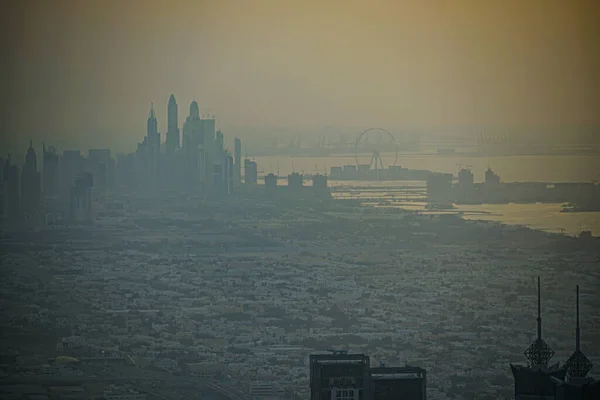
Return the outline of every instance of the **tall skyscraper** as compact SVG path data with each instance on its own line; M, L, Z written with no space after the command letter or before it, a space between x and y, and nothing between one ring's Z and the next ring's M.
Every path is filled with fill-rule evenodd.
M37 156L32 146L32 142L30 140L30 145L25 158L25 163L22 168L21 185L21 198L22 212L29 213L35 212L38 208L40 203L40 194L41 188L40 175L37 169Z
M59 165L59 157L54 147L50 146L47 149L44 143L43 145L42 164L42 184L44 196L51 197L58 195Z
M184 174L185 182L182 182L185 188L189 189L197 187L199 183L203 182L205 174L204 169L204 161L199 165L199 157L204 158L203 154L205 149L203 148L204 140L202 121L200 117L198 104L195 100L191 102L189 114L183 127Z
M249 159L245 159L244 164L244 172L245 178L244 180L245 184L257 184L258 174L257 168L257 164L256 162Z
M215 128L215 118L207 115L201 119L202 125L203 145L205 154L204 157L204 169L205 173L203 179L206 189L211 190L206 187L215 182L214 172L215 170L215 165L219 166L219 171L223 160L218 155L218 147Z
M224 137L221 131L217 129L216 134L216 155L215 153L216 158L220 160L224 155Z
M167 153L173 153L176 149L180 147L180 134L178 126L178 106L176 102L175 98L173 94L171 94L168 104L168 120L166 138L166 145L165 145Z
M134 159L134 173L137 189L144 191L149 191L151 187L151 175L148 173L150 161L149 163L148 137L146 135L142 142L138 143L135 154Z
M236 183L241 181L241 152L242 150L241 145L241 141L239 138L235 138L234 144L235 172L235 181Z
M233 167L234 167L232 155L228 152L226 152L224 157L224 161L223 168L224 172L225 194L229 195L233 193L234 172Z
M18 220L20 210L19 185L19 169L17 165L12 164L9 156L4 163L2 176L3 180L4 201L3 202L3 217L13 222Z
M160 185L160 135L158 131L158 125L156 116L152 103L147 124L147 134L148 168L149 180L151 187L156 188Z
M83 173L84 160L79 150L64 150L59 159L59 185L61 193L67 195L76 179Z
M135 187L136 183L136 153L131 153L127 154L117 154L117 161L115 167L115 184L121 189L130 189Z
M87 171L93 174L95 186L104 189L108 187L112 187L114 183L114 172L115 164L110 152L110 149L89 149L88 154L87 166L86 167Z
M93 176L89 173L85 173L75 181L70 193L70 216L72 221L83 222L92 222L92 211L91 192L93 185Z

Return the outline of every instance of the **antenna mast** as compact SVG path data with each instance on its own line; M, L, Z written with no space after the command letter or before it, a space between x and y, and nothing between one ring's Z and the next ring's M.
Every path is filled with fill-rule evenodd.
M541 308L541 285L540 278L538 275L538 305L537 328L537 338L529 347L525 352L525 354L530 363L531 367L546 367L549 360L553 357L555 353L551 347L542 339Z
M577 285L576 288L576 351L580 351L580 322L579 315L580 311L579 302L579 285Z
M564 365L568 368L569 380L585 379L588 373L593 367L593 365L589 359L580 351L580 334L579 303L579 285L577 285L576 290L576 347L574 352Z
M540 278L538 275L538 309L537 326L537 330L538 340L541 340L542 336L542 332L541 313L541 290L540 286L541 286L540 282Z

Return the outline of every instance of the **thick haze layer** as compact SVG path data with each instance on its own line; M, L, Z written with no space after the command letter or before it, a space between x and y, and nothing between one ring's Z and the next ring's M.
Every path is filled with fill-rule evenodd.
M593 0L467 0L457 1L389 0L351 1L284 0L152 1L148 0L108 1L53 0L16 2L3 17L8 66L1 135L5 146L33 139L61 140L72 147L103 146L129 151L143 136L150 101L156 102L160 132L166 132L166 108L169 94L176 94L182 122L187 114L189 102L195 97L203 111L215 111L221 127L230 134L243 134L245 125L267 130L277 127L360 126L409 127L432 130L452 126L488 126L545 131L549 127L586 128L600 125L600 45L600 2Z

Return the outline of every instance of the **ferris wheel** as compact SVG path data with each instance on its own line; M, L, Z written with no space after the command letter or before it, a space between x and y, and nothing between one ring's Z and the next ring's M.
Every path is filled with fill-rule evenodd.
M382 128L369 128L361 133L357 138L355 145L355 151L354 153L356 164L361 165L359 158L359 154L371 154L369 165L369 169L376 171L378 177L380 171L384 170L383 160L381 156L382 152L394 154L394 162L390 165L396 165L398 157L398 145L393 135L388 131Z

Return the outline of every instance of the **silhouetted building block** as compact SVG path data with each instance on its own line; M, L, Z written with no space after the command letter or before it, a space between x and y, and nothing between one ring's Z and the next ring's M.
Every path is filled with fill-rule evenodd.
M244 172L245 178L244 180L245 184L257 184L258 176L257 164L256 162L249 159L245 159L244 162Z
M564 381L566 373L566 368L559 368L558 363L554 365L546 368L515 365L510 364L515 383L515 400L552 399L556 399L556 395L557 391L555 382L552 377Z
M235 179L238 183L241 179L241 151L242 153L241 141L239 138L235 138L234 144L235 170Z
M103 188L112 187L114 183L114 179L115 165L109 149L91 149L88 151L87 172L89 172L93 175L95 186Z
M369 400L366 396L368 388L369 370L369 356L358 354L333 353L335 354L313 355L310 356L310 382L311 400L329 400L333 399L348 400Z
M11 163L10 154L7 159L5 159L2 165L2 180L0 193L1 197L0 201L2 209L2 213L1 215L2 219L8 220L14 222L18 220L20 209L20 185L19 168Z
M422 368L406 366L407 367L382 367L370 369L370 385L372 394L371 400L426 400L426 371Z
M226 152L223 165L224 169L224 173L225 195L232 195L233 191L235 176L234 161L233 156L228 152Z
M269 173L269 174L265 176L265 186L268 191L273 192L277 189L278 183L278 178L275 174L271 173Z
M189 114L183 126L183 133L182 142L184 161L183 163L182 186L188 188L196 188L199 182L204 182L206 173L204 162L201 167L198 164L198 150L200 147L204 148L204 138L202 122L200 118L198 102L192 101L190 104ZM202 168L202 176L198 172L199 168ZM212 167L208 172L212 173Z
M115 167L115 184L121 188L134 188L136 184L135 169L135 153L131 153L124 155L117 155L117 161Z
M223 186L224 177L223 176L222 165L220 164L216 164L218 165L213 165L213 184L217 189L221 189Z
M3 176L4 206L3 215L5 219L13 222L18 221L20 210L20 196L19 192L20 188L19 181L19 168L15 165L11 164L10 155L5 161L3 167Z
M434 173L429 176L427 180L427 190L428 200L430 204L445 204L452 203L453 197L452 174L448 174Z
M49 197L57 196L59 187L59 157L55 148L51 146L47 148L44 143L43 147L42 162L42 181L43 195Z
M79 150L65 150L59 158L59 186L62 194L67 194L77 178L83 173L84 160Z
M216 165L222 165L222 144L221 147L221 151L219 151L215 129L215 119L211 116L204 116L201 120L201 128L202 132L201 137L202 141L201 145L204 150L204 160L206 175L199 177L200 181L205 183L205 188L213 184L214 180L210 173L214 171L213 166Z
M327 177L328 176L317 174L315 175L314 175L312 179L312 183L313 189L321 191L326 190L327 190L327 184L328 186Z
M288 176L288 191L293 192L298 192L302 190L303 186L303 176L300 174L295 172L289 175Z
M600 399L600 381L595 381L591 378L587 378L586 382L580 382L576 384L563 381L559 379L553 379L556 389L556 400L596 400Z
M71 190L70 199L70 216L72 221L81 222L92 222L92 213L91 192L93 185L93 176L89 173L84 173L81 177L77 179Z
M343 168L343 172L346 174L355 174L357 171L357 166L355 165L344 165Z
M34 213L39 209L41 193L41 181L39 172L37 170L37 157L32 145L31 141L29 148L26 154L25 163L23 166L21 176L21 212L28 213Z
M485 184L488 185L496 185L500 183L500 177L496 174L495 174L491 168L488 168L485 173Z

